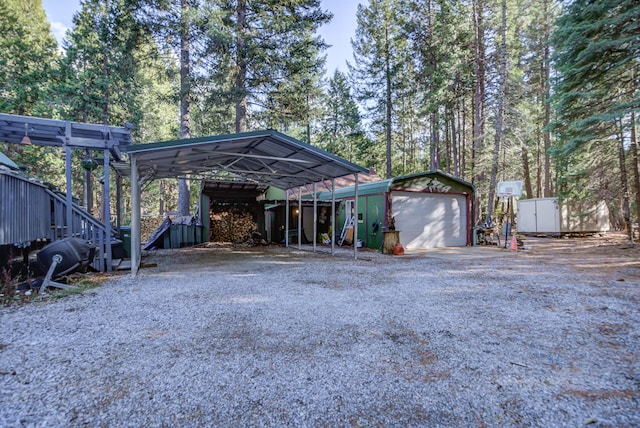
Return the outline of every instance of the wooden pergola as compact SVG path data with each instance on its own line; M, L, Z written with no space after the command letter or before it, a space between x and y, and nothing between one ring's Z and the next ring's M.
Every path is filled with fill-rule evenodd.
M122 161L122 150L133 143L130 132L133 127L129 123L122 127L99 124L93 124L0 113L0 141L16 144L31 144L41 146L63 147L65 151L66 195L66 223L68 228L67 235L72 236L79 231L73 231L72 175L71 164L73 149L85 149L103 152L104 177L103 182L103 195L107 195L103 202L103 214L107 237L111 237L110 210L110 167L113 163ZM106 244L107 270L111 271L111 246ZM118 216L121 214L118 208ZM118 197L117 202L122 198Z

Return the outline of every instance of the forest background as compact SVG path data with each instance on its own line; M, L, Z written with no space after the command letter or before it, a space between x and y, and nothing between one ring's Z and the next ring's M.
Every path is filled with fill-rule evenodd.
M326 43L317 31L333 18L317 0L83 0L64 41L58 46L39 0L0 0L0 112L114 125L134 124L133 141L143 143L271 128L281 131L388 177L438 169L476 184L481 208L477 221L490 222L505 211L496 194L497 181L523 180L525 198L558 196L563 199L607 202L614 227L630 229L640 206L636 114L639 110L640 2L633 0L367 0L358 5L356 34L352 39L353 57L346 72L326 73ZM168 211L187 212L194 207L201 177L154 181L144 188L143 214L163 215ZM0 150L25 168L25 173L64 188L64 157L58 149L0 143ZM100 189L80 165L91 152L74 154L74 192L97 215Z

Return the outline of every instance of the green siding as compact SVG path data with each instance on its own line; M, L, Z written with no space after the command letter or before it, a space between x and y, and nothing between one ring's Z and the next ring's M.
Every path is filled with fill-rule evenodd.
M383 235L382 231L385 224L385 198L384 194L380 194L376 195L370 195L366 197L366 205L362 208L366 210L365 217L366 225L365 223L366 229L363 231L359 230L359 234L362 233L364 246L374 249L379 249L382 247L383 239ZM378 230L374 231L373 223L378 223Z
M388 192L390 184L392 180L384 180L380 181L361 184L358 187L358 195L364 195ZM355 186L347 186L349 187L340 188L335 190L335 198L338 199L351 198L355 197ZM318 194L318 200L331 200L332 196L330 191L323 191ZM312 196L304 196L307 198L312 198Z
M473 201L474 188L472 184L439 171L429 171L375 182L360 184L358 188L358 213L362 215L362 221L358 221L358 239L362 241L364 247L380 250L383 244L386 215L385 211L388 194L394 190L400 191L404 190L418 192L438 192L443 193L452 192L469 194ZM336 189L335 194L337 204L336 222L336 239L338 239L346 218L345 212L346 200L352 200L355 196L355 186L350 186L344 188ZM318 194L318 201L329 201L333 198L331 192L325 191ZM306 195L302 198L308 202L312 199L312 195ZM378 230L374 231L373 224L378 223ZM467 214L473 217L473 212Z
M362 214L362 221L358 221L357 225L358 229L358 239L362 241L364 247L378 250L382 247L383 239L383 235L382 231L384 226L385 212L385 198L384 194L378 194L376 195L367 195L358 197L358 214ZM336 239L338 238L346 219L345 207L346 203L343 199L338 205L336 225ZM379 224L378 230L374 232L373 223L375 222Z

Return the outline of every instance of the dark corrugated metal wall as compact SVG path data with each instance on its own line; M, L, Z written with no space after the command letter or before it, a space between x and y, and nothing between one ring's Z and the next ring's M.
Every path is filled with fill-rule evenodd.
M0 245L14 245L18 246L27 245L32 241L49 238L51 231L51 199L47 193L47 189L39 183L32 182L25 178L13 174L7 171L0 171Z

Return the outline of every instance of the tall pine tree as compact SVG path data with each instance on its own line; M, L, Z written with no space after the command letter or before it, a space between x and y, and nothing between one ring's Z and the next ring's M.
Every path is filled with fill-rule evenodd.
M56 42L52 35L40 0L0 0L0 112L14 114L34 116L50 117L55 111L51 90L55 77L56 62L59 57ZM25 167L25 173L59 185L65 182L58 172L63 168L59 157L54 149L31 145L25 146L8 144L0 144L0 150L18 164Z
M122 124L126 121L138 122L141 114L138 103L138 96L141 89L136 81L136 63L134 53L140 41L140 33L133 15L133 6L126 0L84 0L79 11L73 18L74 27L65 40L65 55L60 64L62 78L58 93L58 103L64 106L65 118L85 122L112 124Z
M640 37L640 22L637 18L640 14L640 3L633 0L614 1L610 0L596 1L576 0L569 4L557 23L557 28L552 39L555 49L554 60L558 76L554 86L555 129L562 144L556 152L563 167L561 171L561 191L563 197L571 196L592 199L598 196L593 187L594 178L612 173L611 163L596 163L593 157L585 154L599 153L598 158L618 155L618 180L620 187L609 198L613 206L618 206L628 230L630 220L626 171L625 137L633 121L632 114L640 108L640 96L637 81L640 69ZM606 182L615 182L611 176Z
M319 139L324 149L355 163L369 160L360 158L359 150L365 138L358 107L352 96L346 76L337 69L334 74L328 82L323 112L319 125Z
M56 42L50 32L50 27L46 19L41 0L0 0L0 111L7 113L26 115L36 115L41 114L48 109L46 95L49 84L52 80L52 74L57 56L56 47Z
M208 12L209 25L206 41L207 63L211 69L209 101L213 106L232 105L234 110L234 128L236 132L243 132L255 127L270 126L280 128L291 122L309 123L309 93L319 93L318 83L324 60L320 55L325 46L324 42L315 34L318 27L328 22L332 15L322 10L318 0L295 0L284 2L276 2L265 0L246 0L228 1L211 2Z
M393 174L392 170L393 158L392 141L394 110L394 106L397 101L398 77L402 71L407 60L406 53L406 46L407 42L401 18L398 13L400 9L400 2L396 0L370 0L367 6L360 4L357 11L357 24L356 35L352 42L354 54L354 64L349 64L350 76L355 85L356 97L364 104L373 125L383 141L386 149L386 177L390 178Z

